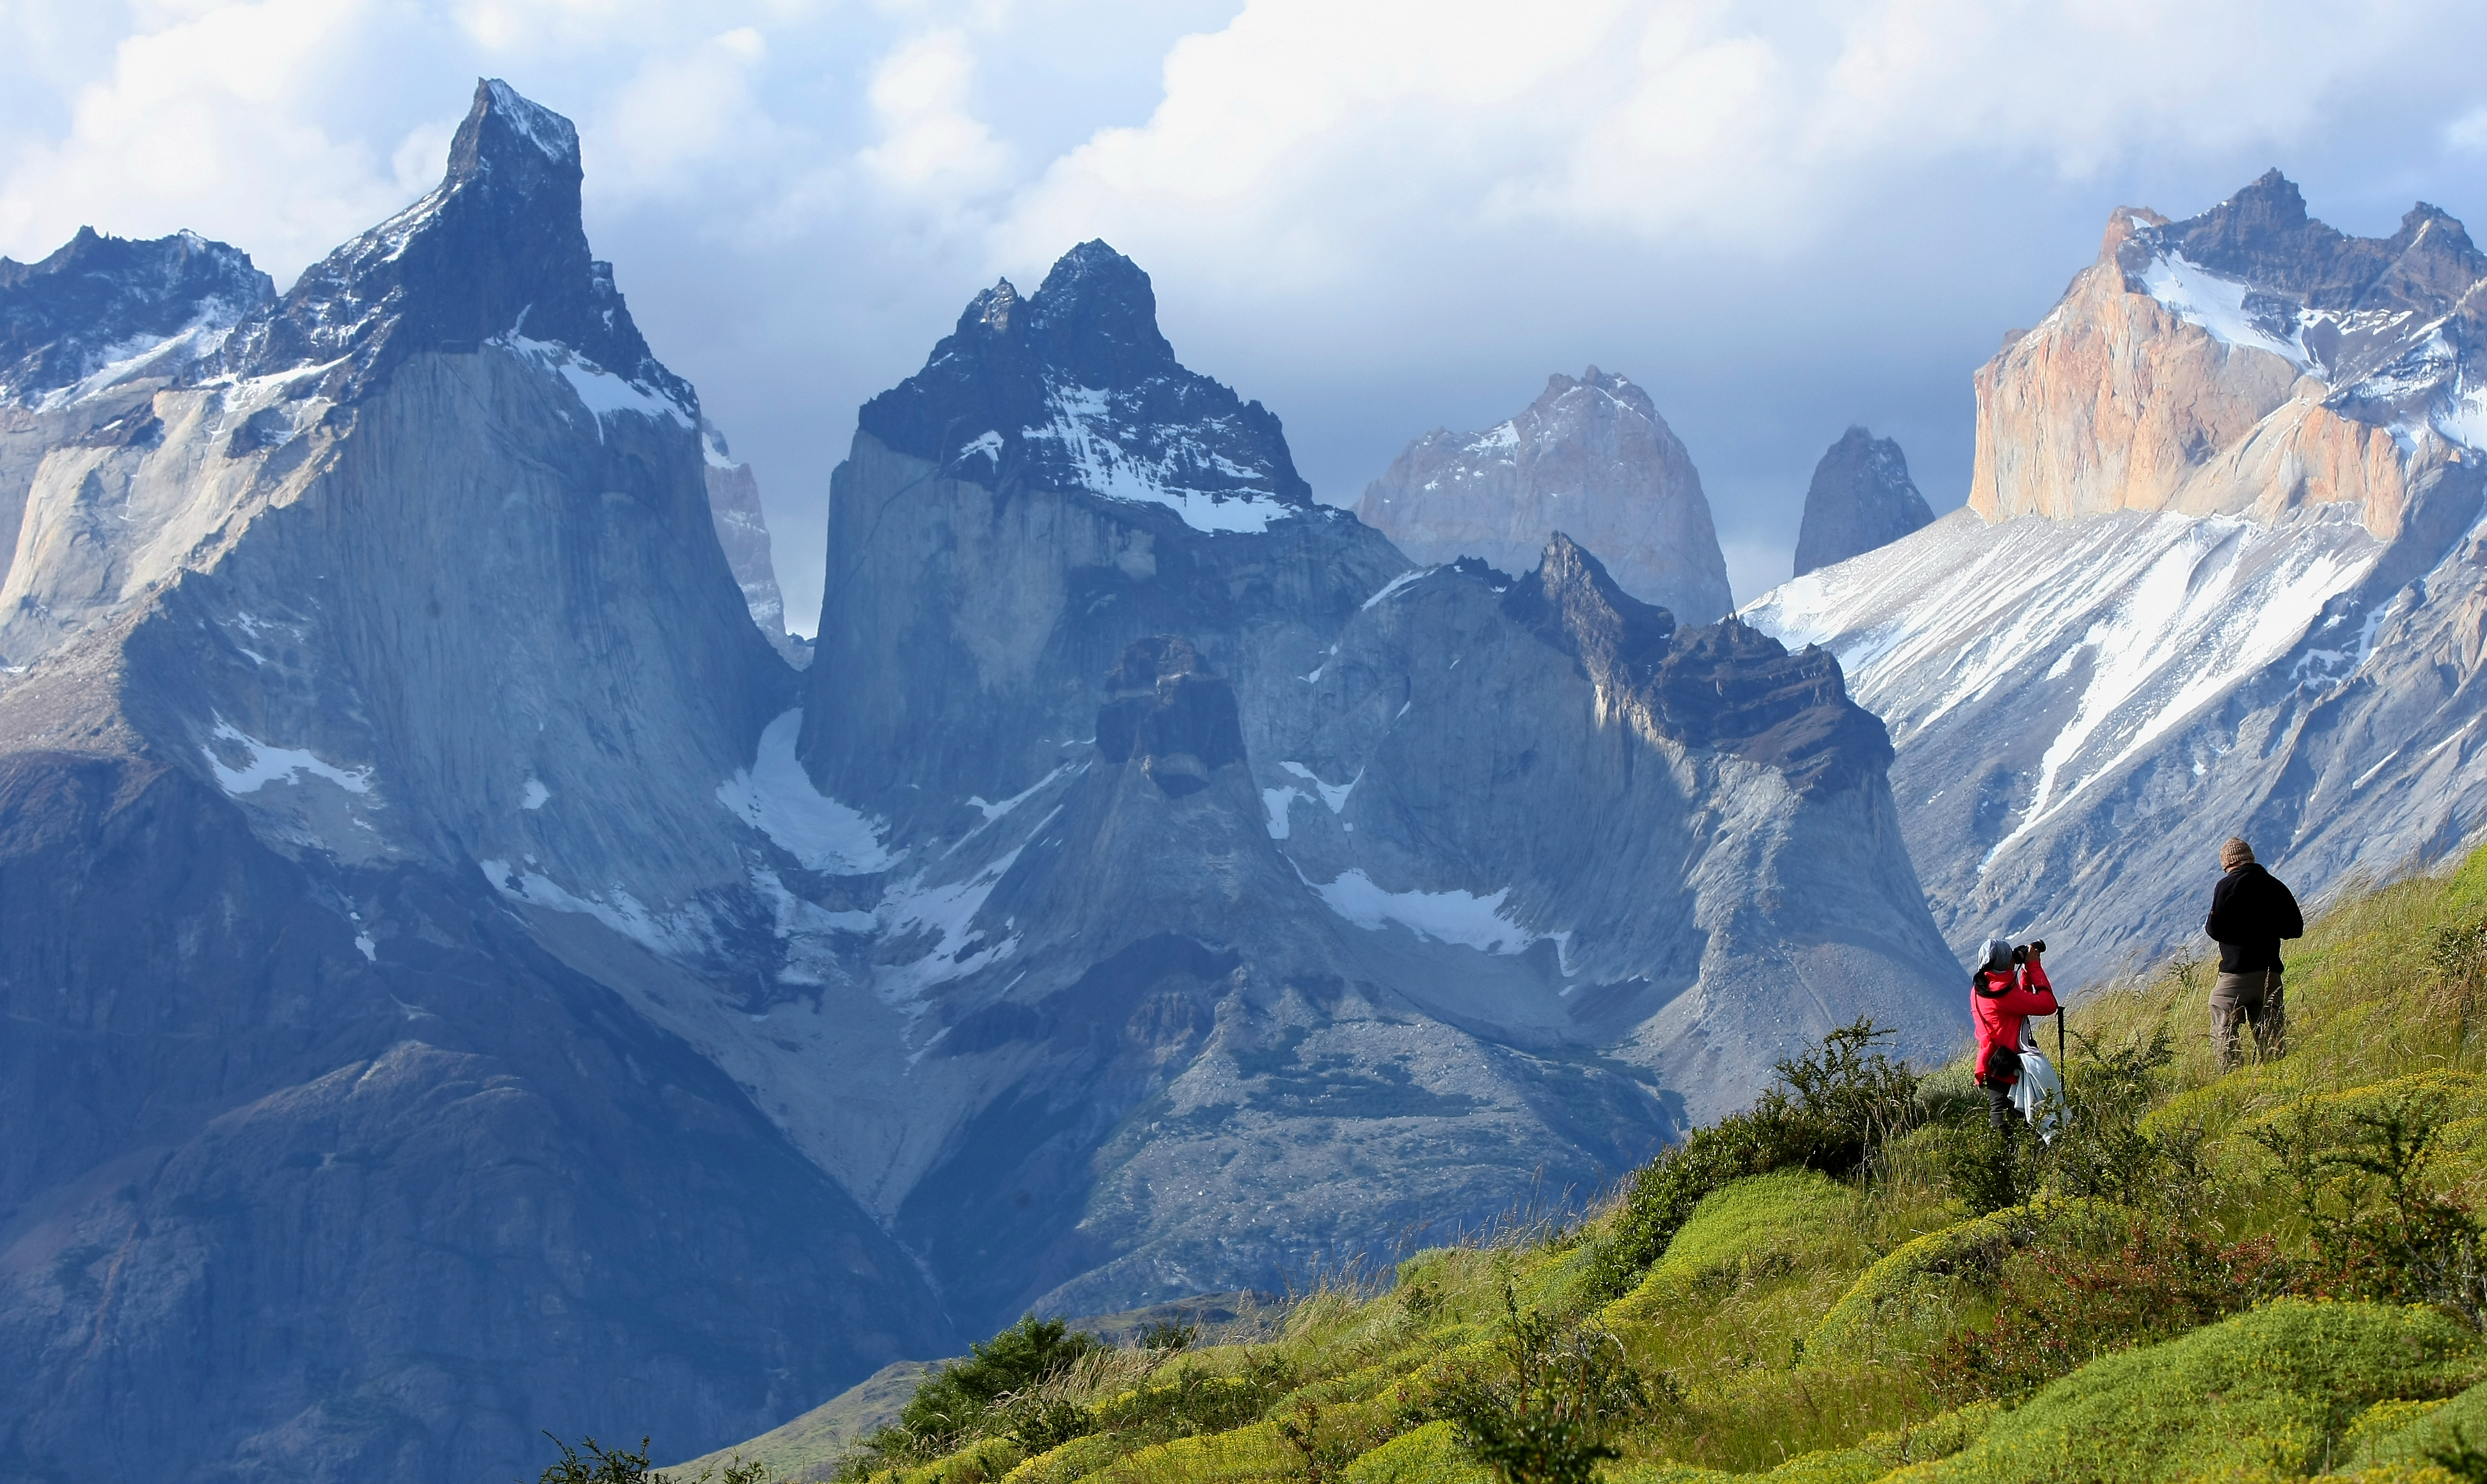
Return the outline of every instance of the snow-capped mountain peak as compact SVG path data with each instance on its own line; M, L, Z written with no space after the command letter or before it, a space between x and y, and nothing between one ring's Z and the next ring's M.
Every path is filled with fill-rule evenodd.
M1154 290L1145 271L1100 240L1073 247L1056 263L1036 294L1022 299L1007 279L975 296L919 374L864 406L858 426L891 449L935 463L953 476L1001 490L1018 483L1171 509L1191 528L1212 532L1261 532L1273 521L1319 511L1295 468L1277 417L1216 381L1185 369L1157 326Z
M2481 412L2484 258L2458 222L2420 203L2389 238L2352 238L2309 217L2296 186L2275 172L2184 221L2130 207L2110 216L2101 254L2032 331L2013 336L1976 377L1979 426L1970 508L1887 546L1802 575L1746 608L1753 623L1791 644L1818 642L1837 655L1858 700L1888 722L1899 751L1890 777L1938 917L1961 938L2033 926L2060 942L2066 982L2100 978L2194 940L2216 841L2240 832L2306 896L2361 872L2388 873L2446 849L2487 823L2487 755L2479 740Z
M454 136L442 183L410 206L314 265L281 299L236 329L224 360L228 371L249 378L320 367L320 391L338 400L417 351L471 352L487 342L565 349L563 360L663 401L686 426L697 423L696 395L654 358L614 284L611 266L590 254L580 213L581 168L576 132L568 120L527 99L500 80L480 80L468 114Z

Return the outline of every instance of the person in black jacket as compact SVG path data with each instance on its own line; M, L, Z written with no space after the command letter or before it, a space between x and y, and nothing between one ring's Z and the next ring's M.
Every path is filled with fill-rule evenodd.
M2230 837L2220 852L2224 875L2215 887L2204 931L2222 946L2220 968L2210 998L2212 1041L2220 1069L2224 1073L2236 1065L2239 1018L2249 1022L2259 1053L2269 1057L2283 1053L2285 1022L2280 940L2303 937L2304 927L2300 908L2289 888L2256 862L2250 846L2242 838Z

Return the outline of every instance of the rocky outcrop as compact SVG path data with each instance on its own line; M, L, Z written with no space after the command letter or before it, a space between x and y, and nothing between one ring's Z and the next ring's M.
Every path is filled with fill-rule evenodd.
M104 237L87 226L59 250L31 266L0 258L0 400L27 406L111 368L120 376L133 375L150 364L212 352L233 323L274 297L272 282L239 250L185 232L148 241Z
M1910 477L1903 453L1895 440L1874 438L1864 427L1851 427L1819 461L1809 485L1795 553L1795 576L1886 546L1931 523L1932 512Z
M2457 222L2421 204L2390 238L2351 238L2307 218L2295 187L2274 173L2194 219L2119 209L2101 255L2035 331L2015 338L1979 375L1979 436L1972 508L1860 559L1801 577L1749 607L1746 617L1791 643L1818 642L1839 655L1858 700L1885 719L1898 747L1892 781L1938 918L1962 945L1994 932L2037 931L2055 945L2059 980L2096 980L2198 941L2219 840L2240 833L2309 900L2358 875L2384 876L2454 848L2487 821L2476 629L2487 594L2478 538L2487 424L2475 418L2476 303L2487 266Z
M1709 623L1732 607L1725 567L1698 474L1688 453L1639 385L1592 366L1578 379L1556 374L1530 407L1482 434L1437 431L1413 442L1361 495L1356 514L1420 563L1440 564L1470 555L1506 570L1525 570L1558 527L1603 555L1625 590L1693 624Z

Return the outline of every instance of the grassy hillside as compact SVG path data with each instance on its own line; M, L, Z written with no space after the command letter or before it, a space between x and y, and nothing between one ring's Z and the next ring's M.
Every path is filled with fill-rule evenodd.
M2068 1123L2052 1147L1995 1139L1961 1065L1919 1080L1855 1036L1835 1037L1757 1106L1672 1150L1586 1220L1410 1258L1383 1285L1333 1285L1298 1302L1261 1343L1020 1348L873 1435L843 1476L900 1484L1293 1480L1372 1484L1484 1484L1488 1480L1772 1481L2351 1478L2402 1481L2487 1478L2487 1276L2471 1210L2487 1192L2487 1054L2473 1034L2487 931L2487 852L2455 872L2352 894L2322 916L2289 960L2292 1044L2284 1056L2218 1076L2205 1035L2210 965L2186 963L2095 996L2072 1016Z

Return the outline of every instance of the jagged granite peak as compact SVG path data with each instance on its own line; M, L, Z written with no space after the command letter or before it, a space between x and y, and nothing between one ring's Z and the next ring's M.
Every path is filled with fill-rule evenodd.
M0 401L30 404L114 367L134 375L145 365L165 376L185 368L187 360L215 350L222 331L274 297L273 282L239 250L185 231L155 239L125 239L81 227L70 242L33 265L0 258Z
M885 1212L973 1325L1253 1283L1413 1222L1483 1218L1530 1177L1598 1186L1686 1124L1745 1103L1777 1055L1863 1010L1911 1028L1914 1054L1946 1053L1962 1021L1955 970L1923 908L1883 774L1888 740L1844 694L1835 661L1727 623L1691 630L1627 591L1570 535L1538 536L1517 579L1476 558L1419 568L1345 512L1315 508L1253 530L1208 528L1163 500L1118 498L1086 473L1029 474L1042 453L962 452L983 429L1030 426L1028 411L959 416L1076 381L1215 386L1168 360L1131 266L1088 247L1025 300L1005 284L978 297L920 375L869 408L832 483L821 634L795 749L803 782L852 826L825 880L780 871L796 962L832 987L817 1005L792 985L715 1016L698 1035L746 1084L778 1088L834 1063L838 1101L811 1121L805 1147ZM1232 438L1230 393L1157 401L1115 435L1158 447ZM1583 395L1654 428L1630 383L1599 375ZM875 1015L905 1018L887 1045L852 1029ZM1287 466L1274 424L1264 466Z
M2156 251L2171 251L2219 274L2296 297L2307 309L2343 312L2413 310L2430 320L2457 307L2471 286L2487 273L2487 264L2460 222L2430 203L2417 202L2391 237L2376 238L2351 237L2310 216L2300 188L2275 168L2209 210L2185 221L2138 227L2118 258L2137 278L2144 276Z
M1316 507L1309 488L1296 471L1277 417L1225 386L1185 369L1157 326L1153 288L1145 271L1100 240L1074 247L1055 264L1035 294L1022 299L1006 279L977 295L918 374L863 406L857 426L883 447L999 490L1021 485L1169 507L1202 530L1257 532Z
M2440 855L2487 826L2487 749L2481 749L2482 474L2487 474L2479 322L2487 266L2457 222L2421 204L2390 238L2350 238L2311 218L2296 186L2274 171L2212 209L2180 222L2136 207L2110 215L2100 255L2032 331L2016 333L1977 375L1977 441L1970 509L1849 562L1804 574L1746 608L1757 627L1840 654L1856 696L1886 721L1898 749L1889 776L1940 922L1964 943L1995 932L2036 931L2060 945L2059 983L2102 979L2197 942L2218 841L2239 833L2305 897Z
M1502 601L1506 612L1577 658L1607 710L1690 747L1725 752L1775 769L1800 794L1826 793L1878 778L1893 756L1881 720L1850 701L1837 661L1818 646L1792 653L1775 639L1729 615L1711 625L1680 630L1669 612L1625 594L1594 555L1563 533L1556 532L1535 570L1510 586Z
M2248 516L2266 523L2309 505L2353 504L2377 539L2391 541L2404 526L2417 487L2458 450L2487 451L2487 375L2477 362L2487 340L2487 264L2458 221L2420 202L2390 238L2352 238L2309 217L2297 187L2275 170L2211 210L2178 222L2144 208L2119 208L2109 219L2099 257L2033 332L2015 332L1977 377L1980 461L1972 470L1970 507L1990 520L2026 514L2068 516L2133 510Z
M416 203L317 263L275 303L236 328L224 356L225 369L246 378L322 366L320 390L336 401L411 353L470 351L489 341L561 348L600 371L697 415L695 394L653 356L614 285L611 265L592 258L580 215L582 169L576 131L568 120L527 99L498 79L484 79L452 141L444 181Z
M1794 558L1794 575L1801 575L1893 542L1932 522L1932 511L1909 475L1904 454L1895 439L1876 438L1862 426L1853 426L1822 456L1809 485Z
M1360 497L1356 513L1420 563L1440 564L1470 554L1509 572L1528 569L1553 529L1562 528L1603 554L1624 588L1695 625L1716 619L1732 606L1725 566L1697 471L1685 448L1638 384L1591 365L1579 379L1556 374L1530 407L1481 434L1437 430L1412 443Z

